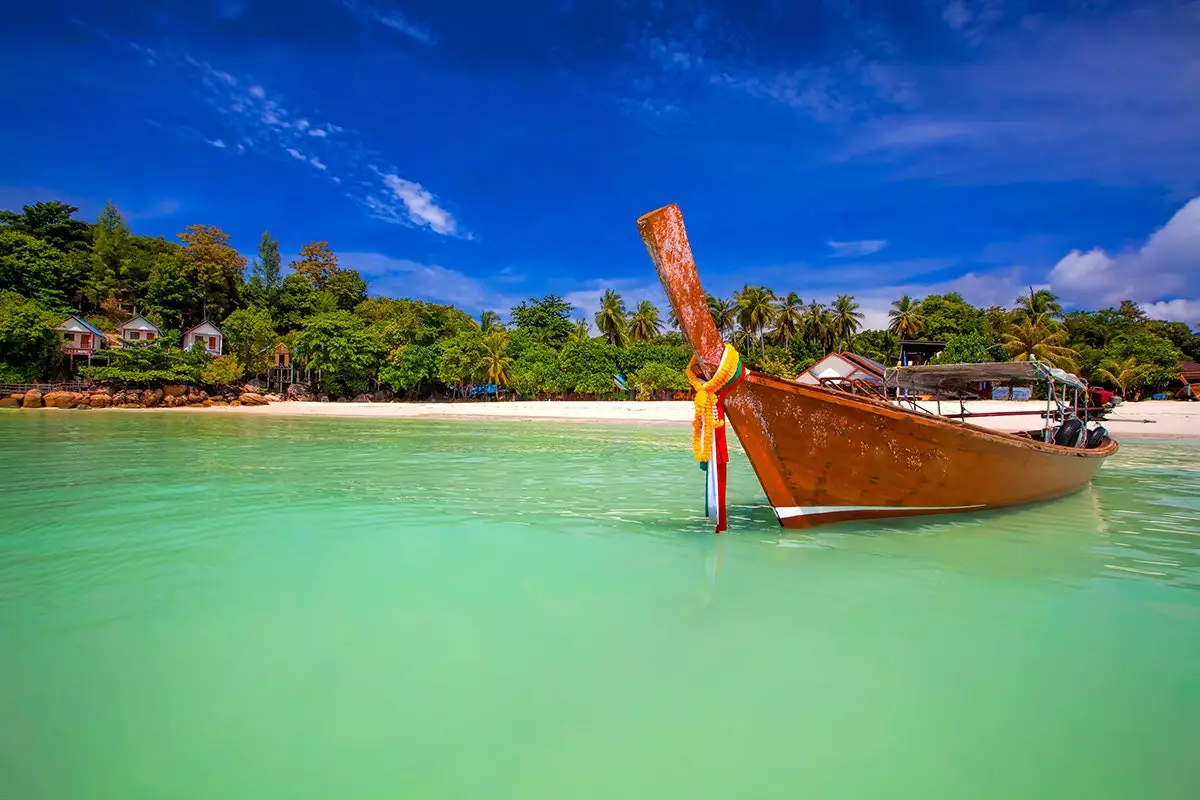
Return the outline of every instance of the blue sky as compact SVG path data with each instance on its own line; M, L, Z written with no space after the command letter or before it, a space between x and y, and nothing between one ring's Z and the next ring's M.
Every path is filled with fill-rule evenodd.
M706 288L725 295L748 281L828 301L839 292L855 293L875 325L897 295L957 290L974 302L1009 304L1024 285L1048 285L1075 305L1094 306L1132 297L1168 319L1200 321L1200 2L1021 2L942 0L868 2L529 0L501 3L410 0L172 0L166 2L17 0L0 32L4 66L0 207L60 196L92 215L111 196L140 233L173 235L189 223L219 224L248 255L268 227L288 254L308 240L324 239L379 292L453 302L475 312L546 292L562 293L587 312L610 285L632 300L663 298L635 229L636 216L671 201L681 204Z

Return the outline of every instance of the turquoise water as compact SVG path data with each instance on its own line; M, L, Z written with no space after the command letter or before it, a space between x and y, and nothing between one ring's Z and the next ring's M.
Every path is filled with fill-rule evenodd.
M1016 511L783 533L740 453L731 468L732 531L717 538L700 515L703 489L686 428L639 426L15 411L0 414L0 798L169 798L444 797L499 798L964 797L1193 798L1200 778L1200 443L1131 441L1102 471L1093 487L1061 501Z

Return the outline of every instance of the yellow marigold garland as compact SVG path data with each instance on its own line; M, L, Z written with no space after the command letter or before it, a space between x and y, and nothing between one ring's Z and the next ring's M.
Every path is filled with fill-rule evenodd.
M724 420L719 418L716 407L719 391L737 377L741 364L740 356L734 347L726 343L721 362L713 376L706 383L700 375L698 362L694 355L687 368L687 377L695 393L695 414L693 422L693 453L697 461L705 463L712 459L713 438L710 431L724 425Z

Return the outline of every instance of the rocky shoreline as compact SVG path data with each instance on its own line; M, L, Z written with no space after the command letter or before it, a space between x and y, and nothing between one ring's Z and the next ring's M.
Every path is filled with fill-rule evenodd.
M0 399L0 407L31 409L49 408L72 409L208 407L219 406L262 406L285 399L279 395L267 394L245 387L240 391L232 389L211 394L201 389L185 385L168 385L160 388L144 389L114 389L106 387L96 387L85 392L29 390L23 393L14 393Z

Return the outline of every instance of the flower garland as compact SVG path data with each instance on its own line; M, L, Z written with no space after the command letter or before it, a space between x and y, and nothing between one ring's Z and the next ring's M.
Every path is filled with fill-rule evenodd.
M694 356L687 368L687 377L695 393L692 448L694 456L706 473L706 515L714 521L718 534L726 529L727 521L725 497L726 493L726 468L728 456L724 407L724 398L747 375L737 350L726 343L720 364L708 382L699 375L699 362Z

